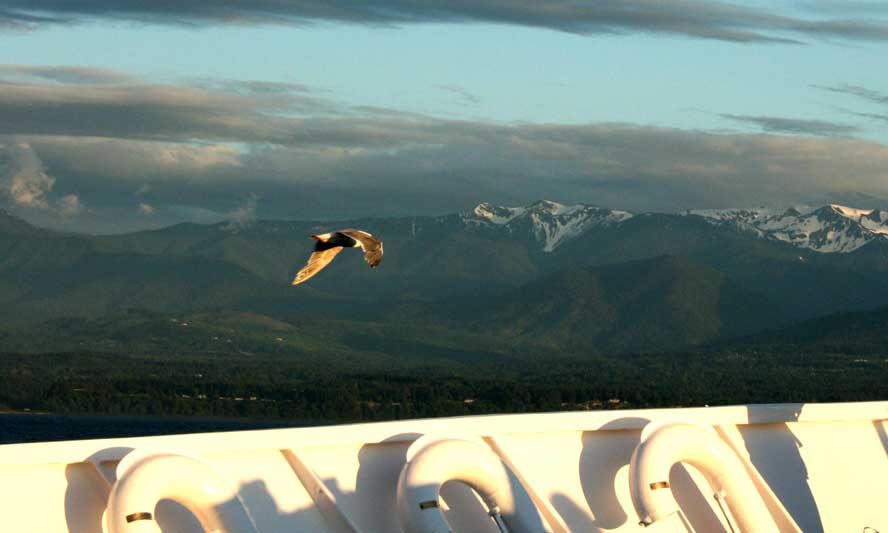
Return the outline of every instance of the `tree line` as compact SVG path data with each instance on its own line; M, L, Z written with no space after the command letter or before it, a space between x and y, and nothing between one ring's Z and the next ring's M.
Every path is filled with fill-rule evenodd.
M504 366L465 363L450 368L438 365L405 369L337 369L334 361L323 369L286 358L134 357L111 353L0 354L0 409L43 411L70 414L122 414L295 419L309 421L366 421L496 413L517 413L571 410L669 407L784 402L820 402L878 400L888 398L888 365L885 358L831 353L785 353L760 350L752 352L686 353L587 358L581 361L559 360Z

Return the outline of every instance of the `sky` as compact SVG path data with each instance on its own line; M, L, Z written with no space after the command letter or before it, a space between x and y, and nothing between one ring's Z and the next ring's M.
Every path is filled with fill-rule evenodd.
M38 225L93 234L156 228L175 223L267 219L342 219L371 216L435 215L468 210L483 201L504 205L523 205L542 198L637 211L840 203L863 208L888 206L888 2L806 0L730 3L705 0L185 0L0 0L0 207Z

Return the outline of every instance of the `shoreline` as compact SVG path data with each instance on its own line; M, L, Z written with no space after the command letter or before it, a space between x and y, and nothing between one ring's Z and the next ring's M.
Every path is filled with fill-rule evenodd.
M170 421L200 421L256 423L263 423L279 425L299 424L301 427L334 425L344 423L335 421L304 420L280 418L258 418L203 416L175 415L151 414L138 414L118 413L114 414L100 413L65 413L46 411L14 410L0 410L0 415L11 415L24 416L28 415L53 416L76 418L121 418Z
M329 425L330 423L284 419L270 420L265 419L189 417L156 415L141 415L65 414L6 410L0 413L0 446L7 445L46 442L69 441L209 433L271 429L283 429Z

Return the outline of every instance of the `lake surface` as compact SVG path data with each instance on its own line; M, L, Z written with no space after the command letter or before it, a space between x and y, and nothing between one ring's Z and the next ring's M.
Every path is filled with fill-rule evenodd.
M120 416L31 414L25 413L17 414L0 413L0 444L49 441L161 435L294 427L303 427L323 424L302 421L193 418L160 417L150 416Z

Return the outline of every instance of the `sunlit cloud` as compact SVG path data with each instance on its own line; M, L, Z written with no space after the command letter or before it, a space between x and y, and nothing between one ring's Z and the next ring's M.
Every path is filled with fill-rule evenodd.
M237 167L241 165L242 154L235 148L225 145L162 142L90 137L54 136L29 136L29 143L37 148L44 157L57 161L63 161L66 172L88 173L130 180L140 180L147 176L174 176L204 171L214 167ZM134 193L137 197L151 193L152 186L148 183L140 183Z
M73 216L78 214L83 210L83 206L79 198L76 194L70 194L65 196L64 196L59 200L58 205L59 212L62 216L67 217Z
M52 190L56 180L46 172L42 162L28 143L17 143L0 143L0 190L16 205L21 207L46 209L50 207L46 197Z

